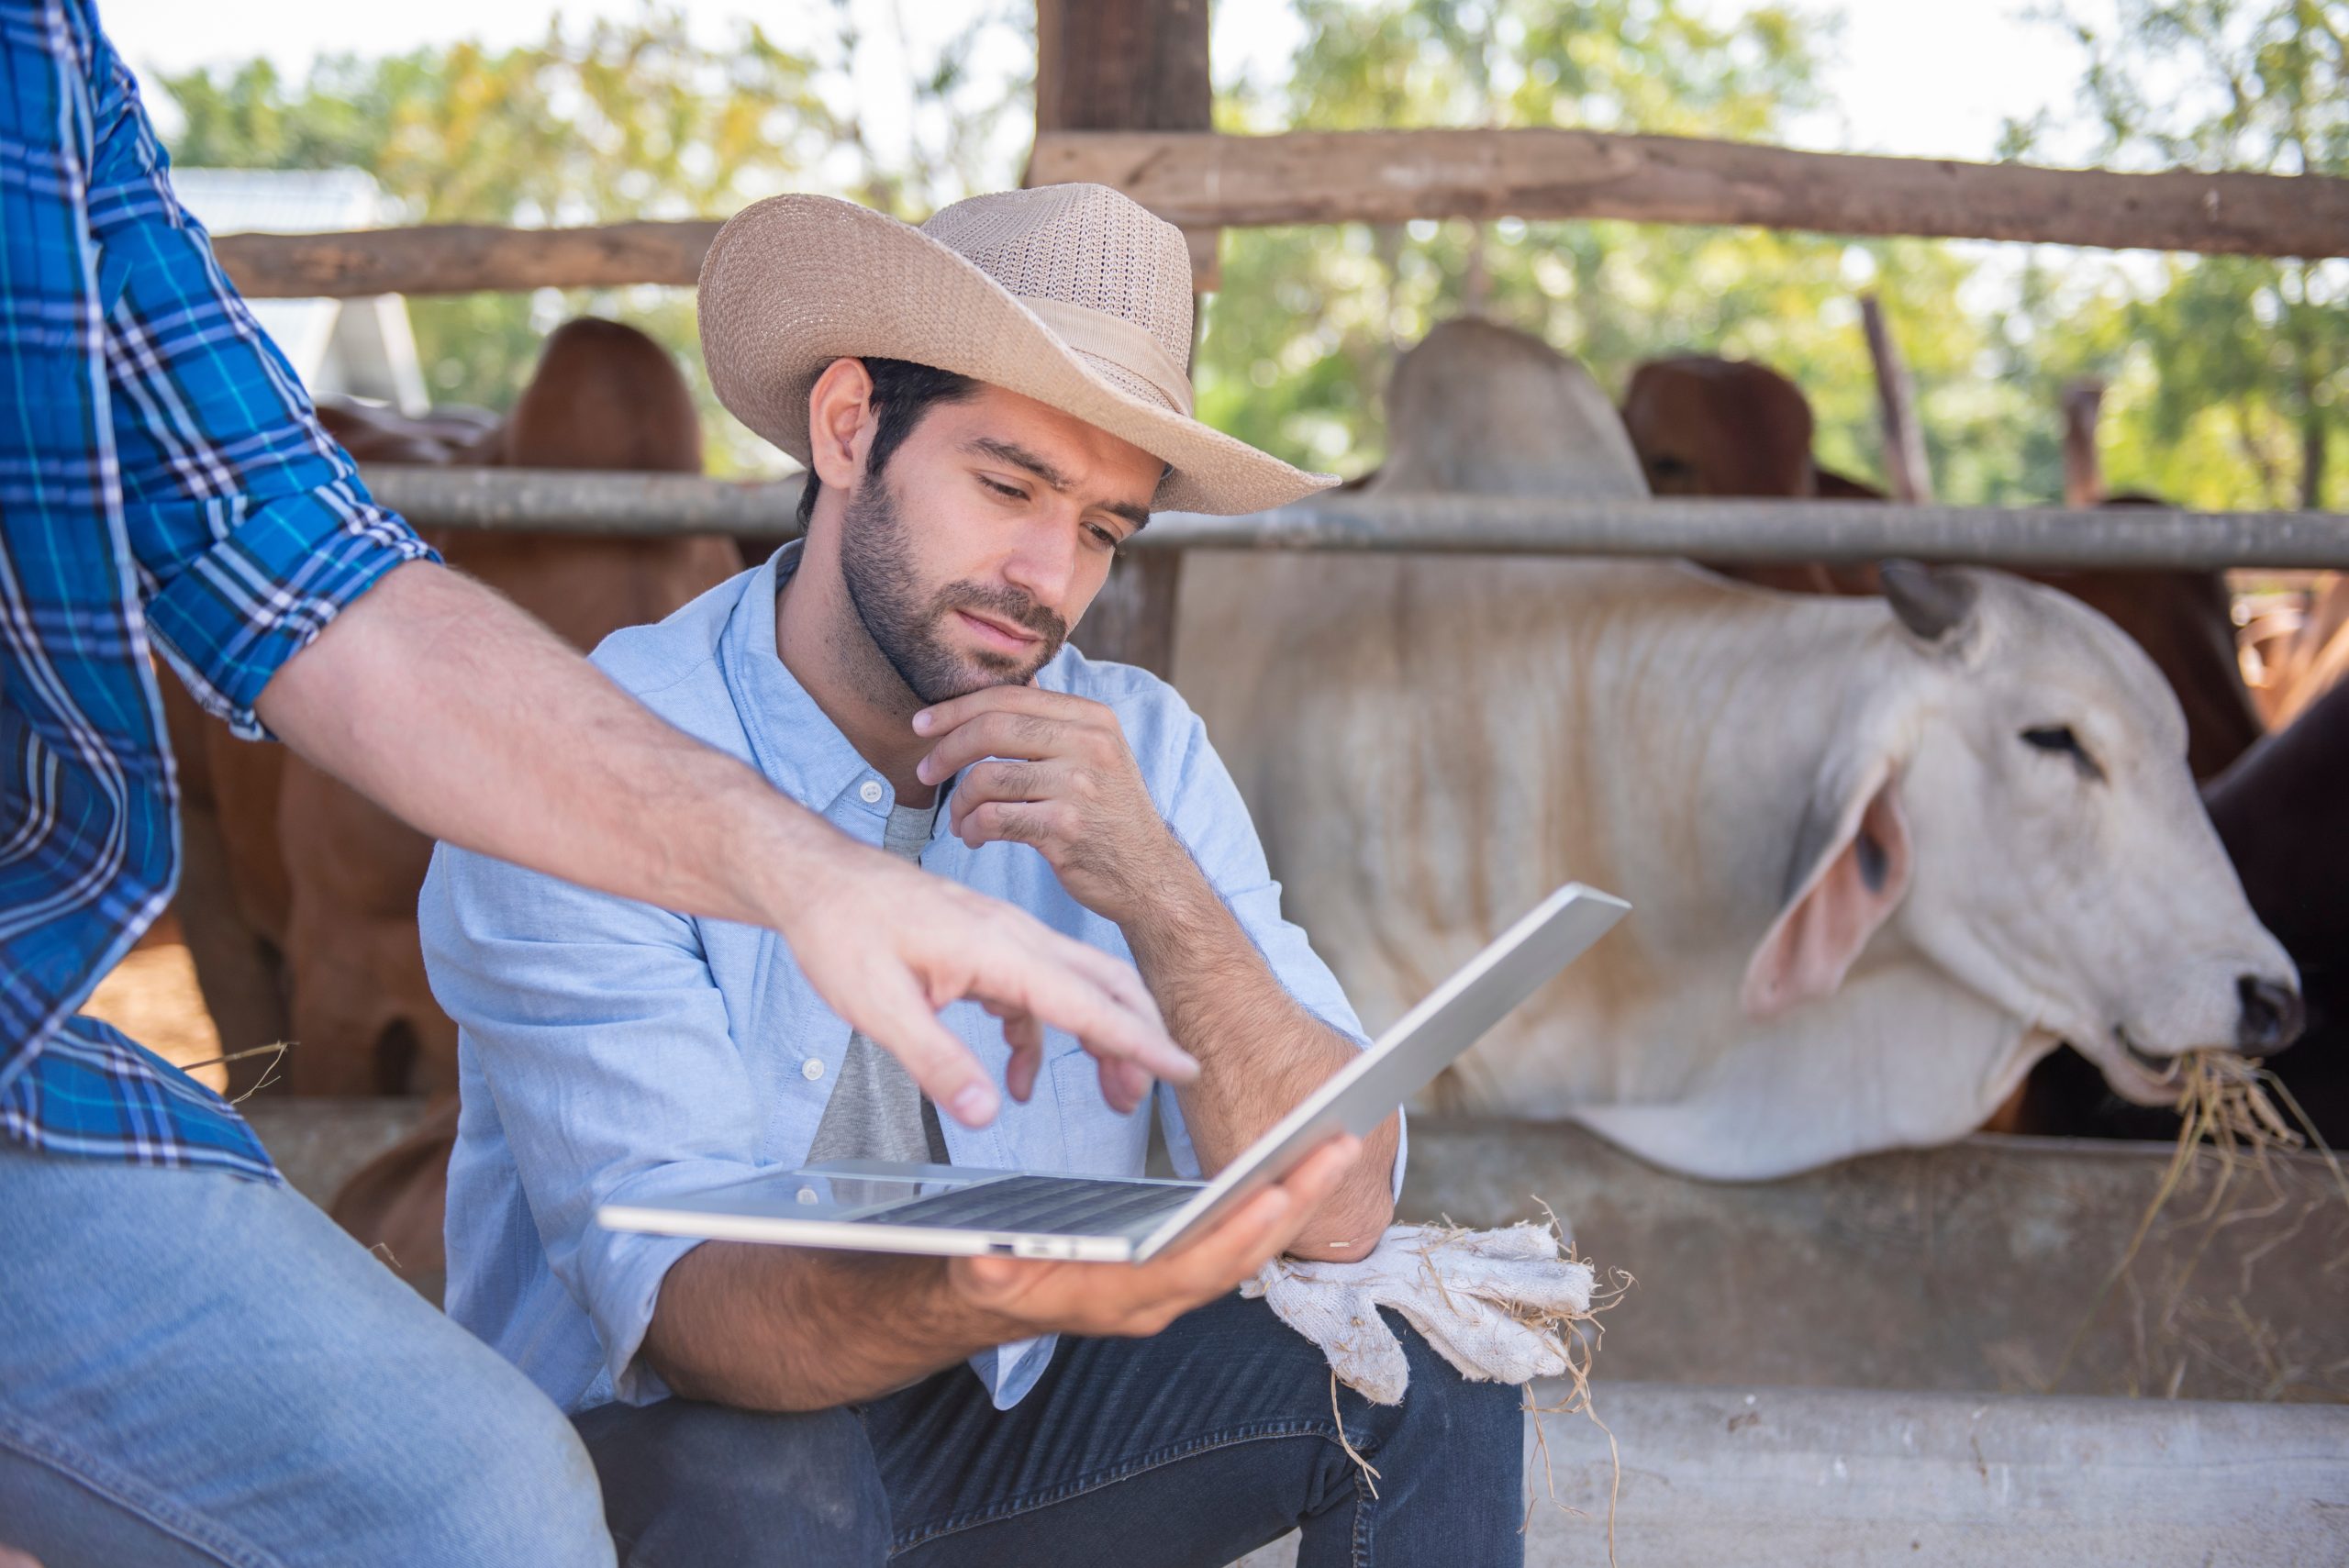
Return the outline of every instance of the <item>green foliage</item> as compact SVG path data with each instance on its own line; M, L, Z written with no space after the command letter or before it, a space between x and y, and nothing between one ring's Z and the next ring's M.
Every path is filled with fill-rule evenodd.
M1375 398L1396 354L1446 315L1478 309L1577 355L1618 394L1639 360L1681 350L1761 359L1792 376L1812 399L1828 466L1881 482L1872 370L1857 324L1856 294L1878 291L1915 378L1938 494L1953 501L2023 503L2061 493L2060 389L2084 375L2110 384L2104 441L2109 483L2209 506L2271 506L2310 498L2308 452L2338 446L2349 283L2342 262L2319 267L2230 258L2147 260L2044 248L2024 252L1915 240L1851 242L1815 235L1602 223L1507 224L1234 231L1224 237L1224 290L1210 307L1199 375L1203 410L1230 429L1299 462L1356 473L1377 463L1386 441ZM1789 116L1817 101L1816 61L1829 28L1805 14L1765 4L1741 13L1671 0L1297 0L1308 35L1283 91L1219 104L1219 123L1232 131L1414 125L1555 126L1785 141ZM2090 59L2086 95L2115 161L2340 172L2349 139L2340 0L2125 0L2114 41L2075 28ZM2044 125L2010 128L2000 155L2027 154Z
M2117 378L2108 410L2107 444L2137 484L2196 505L2279 507L2343 506L2343 408L2349 406L2349 264L2232 257L2165 258L2150 281L2118 279L2067 319L2038 318L2055 358L2101 338L2100 356ZM2085 97L2100 136L2099 161L2117 167L2259 170L2279 173L2349 174L2349 6L2339 0L2121 0L2110 33L2076 21L2065 24L2088 57ZM2009 144L2027 150L2036 128L2015 128Z
M1502 223L1232 231L1224 238L1224 288L1210 308L1199 374L1203 410L1233 432L1305 463L1356 473L1379 462L1386 439L1375 397L1397 354L1444 317L1475 309L1577 355L1617 394L1639 361L1673 351L1713 352L1767 361L1806 386L1820 417L1821 452L1830 465L1865 478L1879 473L1872 374L1854 298L1862 286L1880 291L1916 375L1943 494L1965 500L2007 497L2027 482L1998 428L2024 413L1985 373L1995 357L1994 328L1961 306L1971 265L1948 247L1919 241L1854 243L1810 234L1608 223ZM1229 129L1451 124L1575 127L1764 140L1783 138L1787 115L1815 103L1817 24L1776 6L1726 19L1679 0L1300 0L1308 35L1286 89L1275 103L1227 101L1220 117Z
M728 215L759 197L791 188L841 188L886 209L919 213L977 174L990 137L1017 102L996 83L976 103L962 65L981 33L1008 26L1002 9L981 13L927 71L914 95L934 134L913 150L911 173L874 152L842 80L860 45L845 5L833 0L834 31L807 50L784 46L755 24L740 24L718 46L696 40L683 12L648 5L632 19L566 30L557 18L540 43L497 51L467 41L385 59L327 58L300 83L284 83L265 61L163 79L185 120L173 154L182 165L302 169L356 167L373 173L409 223L565 224ZM691 297L680 290L638 289L412 297L408 310L433 398L502 407L524 384L547 329L584 311L630 321L677 353L704 406L715 472L773 465L774 456L717 407L702 378Z

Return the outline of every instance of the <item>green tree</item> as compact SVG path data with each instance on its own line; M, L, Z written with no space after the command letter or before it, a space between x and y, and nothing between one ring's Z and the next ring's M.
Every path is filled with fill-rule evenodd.
M2065 352L2087 345L2116 378L2111 444L2136 483L2178 499L2208 506L2321 507L2339 499L2343 403L2349 400L2349 263L2241 257L2166 257L2152 282L2110 289L2052 337ZM2114 166L2255 170L2285 174L2349 174L2349 5L2340 0L2121 0L2110 31L2076 20L2064 23L2087 57L2084 96L2099 138L2098 161ZM2024 128L2009 139L2020 148L2041 128Z
M785 46L759 26L740 23L719 43L697 41L683 12L648 5L631 19L566 29L557 18L540 43L495 51L467 41L384 59L326 58L299 83L285 83L265 61L163 79L185 122L172 151L182 165L303 169L353 167L371 172L396 202L402 222L581 225L643 218L724 217L757 198L786 189L832 189L911 217L989 179L1022 82L974 83L966 65L987 33L1018 27L1008 0L979 12L913 83L913 147L893 154L872 147L852 81L859 51L873 42L857 32L847 0L829 0L830 27ZM407 306L434 398L502 407L524 383L545 333L563 318L590 311L635 323L676 351L704 406L717 473L772 465L774 455L716 406L703 378L689 292L651 288L411 297Z
M2016 391L1986 373L1997 358L1996 325L1962 306L1972 265L1945 245L1909 240L1855 242L1809 234L1602 222L1501 222L1233 231L1224 239L1224 287L1209 308L1199 376L1202 410L1230 429L1300 462L1357 473L1378 462L1386 439L1375 400L1396 355L1445 316L1474 309L1536 333L1581 359L1619 395L1639 360L1675 351L1712 352L1766 361L1804 385L1819 416L1820 450L1829 464L1866 478L1879 473L1872 374L1853 295L1863 285L1882 293L1913 367L1942 493L1956 499L2005 499L2029 481L2004 430L2028 416ZM1221 125L1234 130L1419 125L1558 126L1761 140L1784 139L1788 117L1816 103L1818 25L1770 4L1728 17L1677 0L1298 0L1308 35L1285 89L1262 101L1234 93L1219 106Z

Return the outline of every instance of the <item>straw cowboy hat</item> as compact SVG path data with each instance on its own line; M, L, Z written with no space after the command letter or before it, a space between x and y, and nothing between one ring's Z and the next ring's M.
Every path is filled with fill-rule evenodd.
M1187 373L1194 308L1187 248L1180 231L1106 185L1065 184L974 196L944 208L918 228L846 201L812 195L780 195L751 206L722 227L700 272L698 308L705 359L719 400L754 431L804 463L809 462L808 399L815 382L834 359L872 355L928 364L1030 396L1153 453L1170 465L1154 498L1157 508L1232 515L1294 502L1337 482L1298 470L1195 420Z

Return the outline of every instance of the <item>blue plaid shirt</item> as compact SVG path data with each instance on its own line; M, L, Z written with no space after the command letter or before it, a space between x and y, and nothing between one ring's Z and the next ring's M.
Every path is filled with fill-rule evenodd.
M251 706L274 672L387 569L433 555L398 517L373 505L348 455L321 429L295 375L219 271L204 230L179 207L134 81L101 33L89 0L0 0L0 1133L48 1152L275 1174L251 1130L221 1099L113 1029L73 1011L171 898L178 870L177 794L150 653L161 652L204 706L249 739L263 737Z

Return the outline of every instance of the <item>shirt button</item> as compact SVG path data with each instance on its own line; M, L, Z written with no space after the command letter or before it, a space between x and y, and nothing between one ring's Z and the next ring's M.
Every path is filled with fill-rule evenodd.
M812 1082L822 1078L825 1069L822 1059L811 1057L803 1062L801 1070L804 1079Z
M868 779L860 786L859 795L863 801L869 805L877 804L881 801L884 793L882 784L876 780Z

